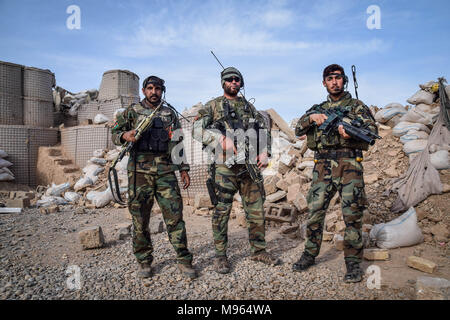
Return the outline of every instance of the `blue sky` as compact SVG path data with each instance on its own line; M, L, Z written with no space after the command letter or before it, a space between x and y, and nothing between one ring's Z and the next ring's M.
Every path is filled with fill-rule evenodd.
M299 116L313 104L325 100L326 92L321 83L322 70L327 64L340 63L349 75L352 63L357 66L360 99L368 105L383 106L391 102L406 103L406 99L418 90L418 84L444 76L450 80L450 0L424 1L327 0L321 1L288 0L284 1L188 1L99 1L30 1L0 0L0 60L48 69L55 73L57 84L73 92L99 87L103 72L112 69L127 69L137 73L142 81L147 75L155 74L166 80L168 101L180 110L222 94L220 86L220 67L209 52L213 49L225 66L235 66L244 74L247 99L255 98L257 109L275 108L287 121ZM69 30L66 26L67 15L66 10L69 5L79 5L81 12L81 30ZM381 13L381 29L368 30L366 22L370 15L366 11L370 5L378 5ZM350 80L349 91L354 95L353 84Z

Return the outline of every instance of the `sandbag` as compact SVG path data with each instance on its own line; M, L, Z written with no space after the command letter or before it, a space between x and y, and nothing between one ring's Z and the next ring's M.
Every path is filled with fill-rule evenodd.
M400 137L400 142L402 142L404 144L409 141L420 139L428 139L429 135L426 132L422 131L411 130L407 132L407 133Z
M88 186L90 186L94 184L93 180L89 177L86 176L79 179L74 186L74 190L77 192L82 190Z
M4 159L0 158L0 168L9 167L13 165L12 163Z
M83 168L82 170L85 174L87 176L92 178L97 176L99 174L105 170L104 168L96 164L90 164Z
M116 110L113 115L113 120L116 121L117 121L117 115L122 113L127 109L123 108L120 108Z
M12 176L14 176L14 175L9 168L5 167L1 168L0 169L0 173L6 173Z
M94 164L100 165L101 166L105 166L107 162L107 160L105 159L94 157L89 160L89 163Z
M415 107L416 109L421 111L424 112L429 113L431 112L433 108L429 105L425 104L420 104ZM438 110L437 110L438 112L440 111Z
M407 113L407 111L405 108L401 107L402 108L396 107L398 108L394 108L382 109L375 114L375 120L381 123L385 123L395 116L398 115L403 115Z
M93 122L96 124L100 124L105 123L109 121L109 118L102 114L97 114L94 118Z
M10 173L3 172L1 173L0 174L0 181L11 181L15 180L14 176L9 174Z
M416 139L418 140L414 140L406 142L403 147L403 151L408 155L412 153L417 153L422 151L426 148L428 141L429 140L421 139Z
M67 204L67 202L64 198L51 196L47 196L43 195L41 199L36 202L37 207L46 207L54 205L63 205Z
M408 103L416 105L421 103L428 104L432 104L434 99L435 95L427 91L421 89L421 90L418 91L412 96L408 99L407 100Z
M417 217L415 209L412 207L403 214L397 218L387 223L383 223L374 225L370 232L370 238L372 241L376 241L376 244L379 248L388 249L415 245L422 242L424 238L421 230L417 223Z
M433 121L432 120L433 115L429 113L424 112L416 108L412 108L405 114L400 118L400 122L407 122L420 123L426 125L432 125Z
M78 193L74 192L66 192L64 195L64 199L72 203L76 203L81 197Z
M405 109L403 105L399 103L390 103L386 105L383 109L397 108L404 109Z
M86 196L86 198L94 204L96 208L101 208L107 205L112 201L114 200L113 196L109 187L104 191L103 192L93 191L89 192Z
M430 160L431 164L438 170L441 170L450 169L450 165L449 152L446 150L440 150L430 155Z
M105 153L104 149L96 149L98 150L94 150L93 155L93 157L99 158L103 158L105 154Z
M55 185L53 182L52 185L46 192L45 195L48 196L60 197L62 193L63 193L70 188L70 184L69 182L58 185Z
M8 155L5 151L0 149L0 158L4 158L8 157Z
M409 131L412 130L419 131L423 131L429 134L430 133L430 129L426 126L424 124L402 121L404 122L399 122L393 129L393 135L399 137L405 134Z

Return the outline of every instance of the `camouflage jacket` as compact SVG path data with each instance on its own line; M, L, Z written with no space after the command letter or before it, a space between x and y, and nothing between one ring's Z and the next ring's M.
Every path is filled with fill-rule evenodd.
M172 134L178 129L182 129L176 113L170 107L162 106L157 112L156 117L160 117L163 123L164 127L169 133L169 143L167 155L159 156L146 152L138 152L132 149L127 168L130 171L134 171L143 173L162 174L177 171L187 171L191 168L184 160L181 164L174 164L171 157L173 148L177 145L177 150L181 150L182 144L181 139L175 140L176 135ZM137 127L137 124L146 116L154 112L143 100L138 104L132 104L122 112L119 112L116 117L116 122L112 130L112 140L115 145L123 146L126 142L122 138L124 133Z
M310 114L319 114L318 108L327 109L332 109L335 107L344 107L349 110L348 118L343 119L349 122L354 119L360 119L363 123L363 127L371 131L376 134L378 134L378 129L368 107L361 101L353 98L349 92L345 92L339 101L332 101L330 97L319 105L315 105L306 112L298 121L295 129L295 133L298 137L307 133L307 145L311 150L315 150L327 148L329 149L348 148L366 150L368 150L369 145L366 143L352 138L346 139L341 137L337 130L327 136L322 134L322 130L319 130L315 123L310 123Z
M209 146L216 147L222 134L215 130L210 130L218 124L226 129L230 129L225 120L224 108L223 104L226 98L224 96L220 96L206 103L204 107L200 110L197 118L194 123L192 132L193 138L200 142L205 146ZM238 96L235 100L229 100L230 111L235 112L238 118L242 120L244 128L248 128L250 122L255 122L260 129L265 129L267 133L267 145L260 147L259 154L266 151L270 157L271 151L271 134L268 125L262 116L251 103L248 103L249 108L245 109L245 100L241 97Z

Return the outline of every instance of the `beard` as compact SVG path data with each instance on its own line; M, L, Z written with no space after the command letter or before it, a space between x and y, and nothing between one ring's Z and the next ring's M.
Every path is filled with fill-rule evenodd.
M332 96L337 96L341 95L344 91L344 87L339 88L335 87L332 87L330 90L327 86L327 89L328 93Z
M150 97L146 97L146 101L150 104L154 106L156 106L160 103L161 99L161 97L159 97L156 95L151 95ZM158 99L155 99L156 98Z
M229 86L225 85L224 88L225 93L226 93L230 96L234 97L237 96L238 93L240 88L238 87L234 89L233 90L233 86Z

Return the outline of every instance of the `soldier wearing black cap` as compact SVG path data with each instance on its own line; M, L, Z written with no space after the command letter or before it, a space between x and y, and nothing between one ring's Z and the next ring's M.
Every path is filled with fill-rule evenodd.
M131 152L127 168L129 181L128 188L128 206L132 217L133 227L133 250L139 265L139 276L144 278L152 276L151 264L153 260L153 249L150 237L149 226L150 214L155 197L159 205L166 225L169 238L177 254L178 266L182 273L191 278L196 278L196 273L192 266L192 254L188 251L185 224L182 216L183 204L175 172L179 171L185 189L190 185L190 178L188 172L190 168L187 163L173 164L171 155L172 149L182 141L172 139L173 132L181 128L176 112L168 106L162 105L157 112L150 127L137 142ZM128 141L135 142L136 126L144 117L150 114L163 102L162 95L165 91L164 80L154 76L150 76L143 81L142 91L145 97L140 103L131 105L123 112L118 114L116 123L112 131L112 140L117 145L123 145Z

